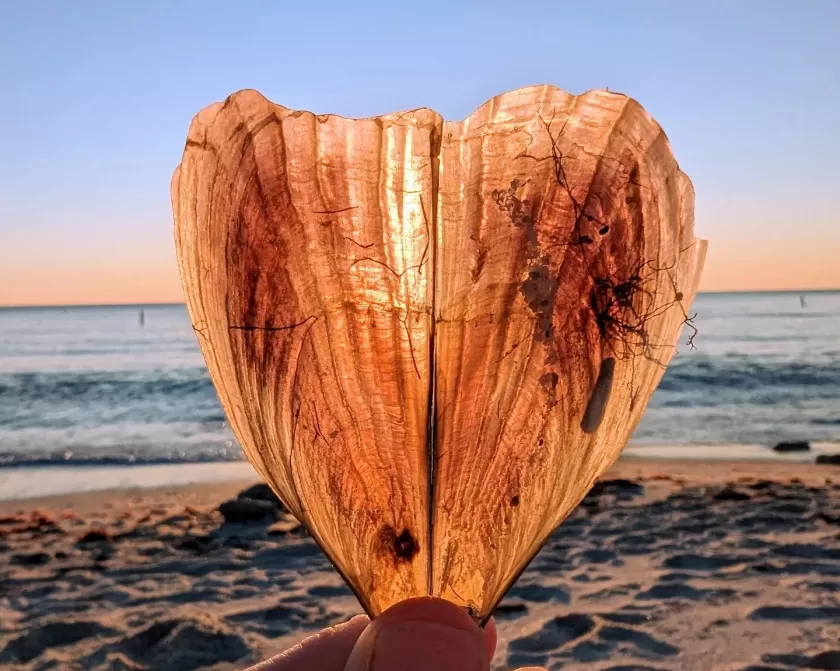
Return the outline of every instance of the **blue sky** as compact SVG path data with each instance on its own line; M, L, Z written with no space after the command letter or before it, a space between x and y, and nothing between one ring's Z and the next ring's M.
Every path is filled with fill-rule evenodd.
M240 88L255 88L284 106L355 116L375 115L420 106L432 107L448 118L461 118L494 94L525 85L549 82L574 93L605 87L636 97L668 132L677 159L697 190L697 234L711 240L704 289L840 287L840 47L840 0L773 0L508 3L438 2L248 2L29 0L0 6L0 304L179 300L168 187L171 173L179 161L190 119L200 109Z

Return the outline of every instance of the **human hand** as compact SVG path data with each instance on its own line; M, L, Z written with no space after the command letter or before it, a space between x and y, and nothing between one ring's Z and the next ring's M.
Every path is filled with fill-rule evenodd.
M252 667L249 671L488 671L496 646L496 628L492 619L483 630L463 610L444 600L428 597L409 600L396 604L372 622L363 616L358 616L343 624L322 631L276 657ZM518 671L545 671L533 668Z

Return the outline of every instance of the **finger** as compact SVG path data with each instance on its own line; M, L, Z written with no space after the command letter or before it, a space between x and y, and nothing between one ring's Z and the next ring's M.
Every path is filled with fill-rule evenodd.
M498 638L496 626L494 618L491 618L484 627L484 631L485 643L488 656L488 660L492 660L495 654Z
M390 671L396 669L403 671L489 671L488 641L482 630L464 610L441 599L422 597L400 602L375 619L363 632L353 649L344 671Z
M343 671L349 656L360 635L369 624L369 618L359 615L342 624L325 629L279 655L246 670L247 671L309 671Z

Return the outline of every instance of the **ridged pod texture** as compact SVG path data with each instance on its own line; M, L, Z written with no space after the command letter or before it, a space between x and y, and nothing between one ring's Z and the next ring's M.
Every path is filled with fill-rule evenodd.
M235 434L253 466L308 529L372 616L411 596L433 594L461 605L483 622L539 548L622 451L673 354L697 287L707 246L693 236L693 189L674 159L665 134L638 103L623 95L597 90L576 97L548 85L508 92L487 102L461 123L447 122L428 108L363 120L316 115L275 105L254 91L242 91L196 115L172 187L177 250L188 309L214 384Z

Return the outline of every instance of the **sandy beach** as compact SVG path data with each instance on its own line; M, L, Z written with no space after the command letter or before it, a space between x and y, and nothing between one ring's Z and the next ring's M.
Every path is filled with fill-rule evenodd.
M543 664L548 668L635 671L664 669L740 671L840 668L840 466L769 462L707 462L623 459L603 479L552 538L504 600L496 614L500 638L494 669ZM0 502L0 668L20 670L192 669L237 670L280 651L322 627L345 620L358 612L358 603L295 520L280 510L264 489L248 479L141 490L126 489Z

